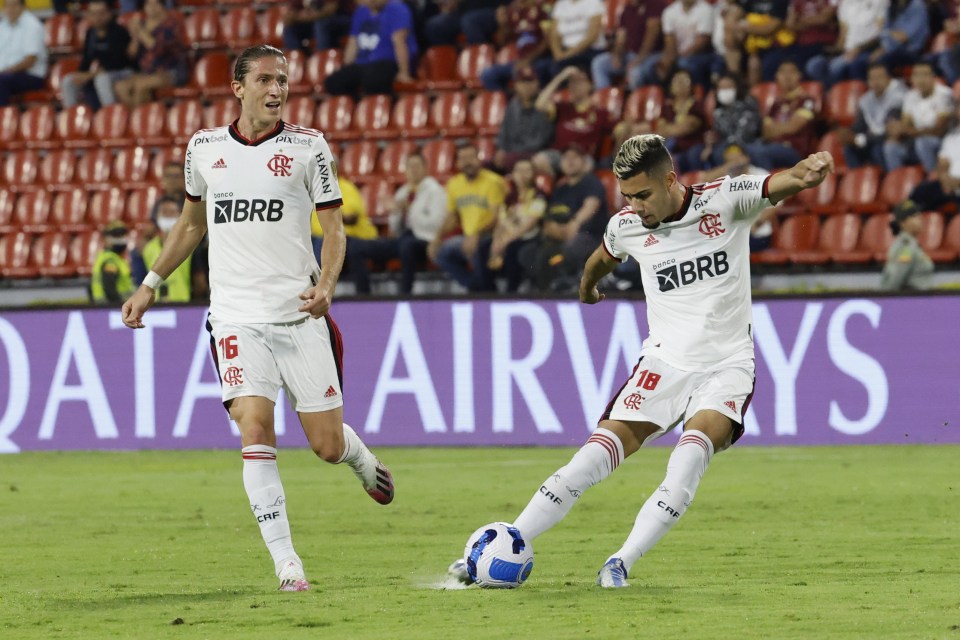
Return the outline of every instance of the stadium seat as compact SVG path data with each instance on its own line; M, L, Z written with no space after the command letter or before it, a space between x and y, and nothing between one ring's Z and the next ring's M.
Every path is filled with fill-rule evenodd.
M499 48L496 53L495 60L495 64L508 64L516 62L519 57L518 49L515 43L511 42L506 45Z
M34 106L28 109L20 117L19 134L27 149L49 149L55 146L53 139L56 113L51 105L42 106Z
M230 84L233 78L232 61L226 53L219 51L212 51L204 54L197 62L186 85L179 87L159 89L156 93L158 97L172 96L177 98L196 99L198 94L208 98L233 95Z
M18 139L17 133L21 114L20 109L16 106L10 105L0 107L0 140L4 140L4 150L9 151L19 149L24 147L24 143Z
M456 148L454 142L447 139L429 140L422 148L421 152L426 162L428 175L432 176L443 184L456 170Z
M865 264L876 261L881 263L885 262L887 253L893 240L893 235L890 225L891 217L887 212L870 215L863 224L859 241L855 250L834 256L834 262L841 264Z
M844 213L838 210L834 211L833 204L835 199L837 186L837 175L830 173L816 188L803 190L795 196L786 200L778 211L783 214L798 211L804 213L834 212Z
M881 172L880 168L875 166L867 166L849 170L840 180L837 192L837 197L833 205L821 207L824 213L864 212L875 211L884 207L878 203L878 195Z
M593 95L593 103L597 106L606 110L610 115L613 122L618 122L621 118L624 104L623 92L620 88L611 86L595 91Z
M606 192L608 210L611 215L620 211L626 204L621 192L618 181L616 177L611 170L603 169L595 171L595 174L603 184Z
M424 94L420 93L402 94L393 107L390 120L391 124L387 128L370 131L367 135L374 139L390 139L398 137L418 139L434 137L437 133L436 128L430 126L430 99Z
M960 215L954 215L944 228L944 216L939 212L924 213L924 226L919 239L920 243L934 262L941 263L955 262L960 256ZM936 237L939 229L939 242Z
M292 124L309 128L315 128L314 122L316 106L316 102L312 97L306 96L298 96L289 99L286 104L284 120Z
M496 151L496 143L494 137L479 137L471 141L476 145L478 152L478 157L482 163L488 163L493 161Z
M829 151L835 160L835 170L837 174L842 174L846 172L847 168L843 151L843 146L836 131L829 131L819 141L816 151Z
M59 99L63 77L67 74L77 70L80 64L80 57L66 57L52 63L49 69L47 77L47 85L42 89L22 93L14 97L14 101L23 104L50 105L55 98Z
M257 25L257 13L251 6L232 8L221 17L221 33L228 47L233 50L238 51L255 44L259 36Z
M215 128L227 125L231 123L239 117L240 113L240 105L238 100L234 97L225 97L214 100L209 106L204 108L203 117L203 128Z
M317 107L313 121L318 129L324 133L325 140L341 140L348 139L354 134L350 133L355 105L353 99L348 96L334 96L323 99Z
M389 129L392 109L391 97L383 95L370 95L362 98L357 104L354 111L352 122L351 139L366 139L372 137L383 137L383 131Z
M467 120L470 110L470 103L468 97L463 92L443 92L436 96L430 107L430 121L441 137L452 138L459 138L468 137L476 134L476 127Z
M817 216L808 214L799 214L785 218L774 236L772 248L768 250L751 255L751 262L766 265L782 265L787 263L796 255L801 255L814 249L819 239L820 231L820 221Z
M831 123L846 127L852 126L856 118L858 102L859 98L867 91L867 84L861 80L848 80L837 83L829 90L825 107L827 120Z
M791 256L791 261L796 264L813 265L825 265L837 256L852 252L856 249L861 229L861 220L857 214L848 213L829 217L821 226L819 237L816 247L810 251L796 251Z
M184 19L184 26L187 40L194 50L208 50L224 47L225 43L220 33L220 14L215 8L201 8L194 11Z
M86 151L80 158L77 164L74 180L78 185L83 185L86 189L91 191L108 189L110 185L111 173L113 161L112 155L107 149L92 149Z
M124 219L124 210L126 202L126 191L118 187L111 187L107 189L94 192L89 200L88 211L88 219L96 228L101 229L110 222Z
M771 81L759 83L751 88L751 93L757 100L761 114L765 114L779 95L779 89L776 83ZM800 84L804 91L814 99L814 110L822 115L823 95L823 87L819 82L813 81L805 81Z
M603 18L603 25L608 34L614 34L620 23L620 16L626 4L626 0L608 0L605 4L607 9Z
M137 106L131 111L127 136L119 140L104 141L103 146L128 146L134 144L141 146L159 146L169 143L169 132L165 130L168 117L168 111L164 104L159 102L153 102Z
M76 164L76 158L73 151L68 149L59 149L50 152L41 159L39 167L39 180L47 189L57 191L73 189L72 182Z
M479 78L481 72L494 63L495 51L492 45L486 44L467 45L460 53L457 62L457 73L460 81L459 85L451 81L438 83L435 89L450 90L456 90L462 86L474 90L483 88Z
M157 185L149 185L131 190L127 195L124 220L132 227L142 227L150 222L150 216L154 205L162 194L161 188Z
M342 64L342 52L337 49L328 49L313 53L307 60L305 72L306 76L306 82L312 85L314 92L320 94L324 94L324 82L327 76L340 68Z
M374 177L361 188L361 194L366 205L368 215L372 223L381 228L389 226L389 216L393 207L394 197L394 190L390 181L383 177Z
M458 52L454 46L441 45L428 48L424 53L419 64L419 80L416 84L417 89L425 89L431 91L457 89L463 87L457 72Z
M623 114L624 118L636 122L647 122L654 123L660 118L664 98L663 89L656 85L647 85L636 88L627 99L624 106Z
M91 136L94 121L96 116L88 105L79 104L72 107L64 109L56 115L55 124L57 142L65 148L76 149L92 148L96 146L99 136ZM104 107L101 112L108 108Z
M33 233L42 233L51 229L50 215L52 196L47 190L36 190L23 193L17 200L13 214L15 223L22 231Z
M379 149L375 142L368 140L363 140L347 145L338 165L340 172L355 183L362 183L372 175L376 166Z
M168 163L175 162L181 166L184 164L184 150L182 146L170 146L157 149L150 163L150 167L148 175L148 181L158 181L162 178L164 168Z
M27 191L39 188L36 184L39 165L39 153L34 150L21 150L6 154L4 165L4 179L10 190L17 192Z
M12 232L18 228L13 216L17 196L11 190L5 189L0 189L0 236Z
M102 108L93 116L92 131L92 138L99 141L100 145L110 147L135 143L132 134L128 135L131 123L131 114L129 108L119 102ZM162 109L162 104L153 102ZM148 107L152 105L144 105Z
M285 51L285 55L288 65L288 80L289 96L311 95L313 89L306 80L306 66L307 58L301 50Z
M112 170L112 180L127 190L147 185L150 165L150 154L147 148L140 146L130 146L119 150L114 160Z
M73 237L70 242L69 247L70 260L75 265L78 275L83 276L89 276L92 271L92 266L94 258L99 252L103 245L103 238L100 231L91 229L80 233Z
M75 21L70 13L55 13L44 21L45 37L48 53L57 56L74 53L78 51L83 41L76 41Z
M410 140L397 140L388 143L380 154L376 169L376 173L395 183L405 181L404 166L407 156L411 153L417 150L417 144Z
M284 27L282 19L283 12L283 8L279 6L268 7L257 19L258 37L260 41L279 48L283 46L283 31Z
M184 145L188 143L193 134L201 128L203 117L203 106L199 100L183 100L172 106L167 112L166 124L167 142L171 141L177 145Z
M40 276L56 278L72 277L77 273L69 254L69 236L65 233L57 231L46 233L35 239L31 251L31 260L36 267Z
M888 172L883 179L880 190L880 200L881 210L890 210L900 203L908 199L911 192L926 176L924 169L919 166L903 166Z
M30 257L33 238L32 234L20 231L0 237L0 275L7 278L32 278L37 276L38 271L31 263Z
M89 227L87 220L87 210L89 198L88 192L81 187L74 187L69 190L59 192L54 195L51 207L50 219L55 229L66 232L83 232Z
M476 127L477 135L495 135L499 132L504 116L508 100L506 94L502 92L481 92L470 102L469 121Z

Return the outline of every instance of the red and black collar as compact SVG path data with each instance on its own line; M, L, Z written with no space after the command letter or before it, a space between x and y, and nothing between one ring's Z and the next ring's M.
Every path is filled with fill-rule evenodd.
M242 135L239 131L237 119L230 124L228 128L229 133L234 140L245 146L257 146L279 135L285 129L285 123L280 119L274 128L262 136L254 140L251 140Z

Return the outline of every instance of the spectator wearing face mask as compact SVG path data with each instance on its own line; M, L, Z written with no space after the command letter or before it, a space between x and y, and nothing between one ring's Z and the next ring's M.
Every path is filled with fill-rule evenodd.
M133 293L133 285L130 266L126 257L129 239L127 226L122 221L115 221L108 224L103 230L104 240L104 246L94 259L90 289L91 300L95 303L120 303Z
M708 169L725 164L724 151L733 145L744 151L760 139L762 127L762 119L757 102L749 92L740 76L725 71L717 80L715 96L716 102L713 112L713 127L704 134L705 144L696 145L687 151L687 159L691 170Z
M166 239L178 220L181 208L181 204L175 197L165 196L158 200L156 221L157 233L143 246L142 255L146 267L149 272L159 256ZM156 301L161 302L187 302L191 300L193 287L192 256L188 256L156 292Z

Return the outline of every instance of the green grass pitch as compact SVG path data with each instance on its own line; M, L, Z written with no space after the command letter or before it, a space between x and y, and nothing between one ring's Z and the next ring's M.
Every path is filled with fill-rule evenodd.
M568 459L570 449L383 449L378 452L395 473L398 489L395 504L382 508L367 497L348 469L324 465L305 450L281 450L280 461L295 541L314 589L310 593L278 594L271 564L243 494L239 451L21 454L0 459L0 639L110 638L378 638L683 638L960 639L960 446L820 448L735 448L714 459L691 509L668 536L634 568L631 589L603 591L593 585L597 569L628 533L638 508L663 475L669 449L641 450L609 479L586 493L567 520L535 542L535 567L528 583L515 591L433 590L473 529L490 521L513 519L542 479Z

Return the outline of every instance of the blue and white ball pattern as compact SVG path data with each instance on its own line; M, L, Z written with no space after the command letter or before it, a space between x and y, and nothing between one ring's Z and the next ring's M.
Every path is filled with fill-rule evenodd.
M472 581L482 588L517 588L529 577L533 567L533 551L532 544L524 539L519 530L511 524L502 522L495 522L481 527L470 536L465 547L464 554L468 573Z

